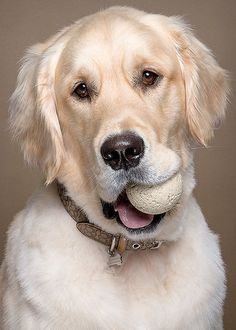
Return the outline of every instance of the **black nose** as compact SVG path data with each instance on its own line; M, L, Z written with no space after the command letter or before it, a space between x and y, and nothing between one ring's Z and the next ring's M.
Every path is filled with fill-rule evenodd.
M127 170L132 167L136 167L139 163L144 154L144 142L142 138L135 134L130 132L122 134L113 136L107 139L103 144L101 148L101 154L106 164L107 164L114 170L118 170L122 169Z

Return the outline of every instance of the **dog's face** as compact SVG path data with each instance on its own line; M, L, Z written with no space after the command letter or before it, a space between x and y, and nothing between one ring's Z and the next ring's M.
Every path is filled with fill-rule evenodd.
M26 156L40 163L50 180L56 177L65 185L72 197L88 215L89 219L110 232L122 232L128 236L137 235L144 237L158 236L164 240L166 235L175 234L179 226L177 221L173 224L172 213L177 213L191 191L193 185L189 173L191 165L191 155L189 146L192 136L204 144L211 137L214 124L224 113L226 87L225 74L219 67L207 49L193 37L186 27L178 19L152 15L130 9L115 8L81 20L44 44L36 46L28 55L20 76L18 86L13 96L12 107L12 122L15 129L22 139L22 143ZM182 173L184 180L184 196L179 206L172 212L154 217L152 223L147 226L138 224L138 215L123 223L120 212L130 206L124 191L129 182L152 185L160 183L172 177L178 170ZM27 120L25 127L23 120Z

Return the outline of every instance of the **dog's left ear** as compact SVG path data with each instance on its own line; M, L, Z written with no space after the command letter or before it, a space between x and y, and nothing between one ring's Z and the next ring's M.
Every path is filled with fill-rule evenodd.
M226 71L220 67L214 58L210 50L197 39L196 39L188 26L180 19L172 16L170 19L171 32L171 36L174 42L177 55L180 63L185 86L185 98L187 125L190 133L194 139L204 145L214 136L214 128L218 127L220 122L224 118L228 89L228 80Z

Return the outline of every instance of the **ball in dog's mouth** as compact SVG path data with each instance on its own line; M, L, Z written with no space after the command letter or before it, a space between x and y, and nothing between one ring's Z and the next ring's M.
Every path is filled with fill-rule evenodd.
M102 202L103 208L103 212L106 218L111 219L115 219L130 231L138 231L151 230L159 223L166 213L173 209L178 202L182 194L183 185L182 182L182 177L180 173L176 173L175 175L159 185L154 186L132 185L128 185L125 192L120 195L115 203L110 204L108 203Z
M158 224L165 215L167 213L158 214L156 215L144 213L135 208L130 202L125 192L123 192L118 198L116 202L112 203L109 203L102 201L102 205L104 216L108 219L113 219L126 228L130 232L136 232L152 231Z

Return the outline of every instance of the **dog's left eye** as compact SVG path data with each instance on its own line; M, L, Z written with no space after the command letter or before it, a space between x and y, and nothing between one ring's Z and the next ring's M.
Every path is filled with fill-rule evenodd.
M74 90L73 93L73 95L75 95L82 99L88 98L89 96L89 92L87 86L83 81L82 83L78 84Z
M142 83L146 86L151 86L155 84L156 82L161 76L154 72L148 70L144 70L146 71L143 71L142 76Z

